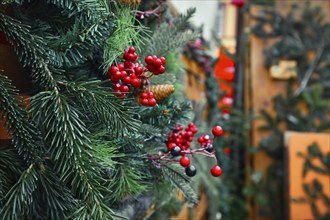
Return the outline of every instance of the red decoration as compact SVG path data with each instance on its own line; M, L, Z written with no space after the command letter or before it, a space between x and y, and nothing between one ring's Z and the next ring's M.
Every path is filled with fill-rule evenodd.
M233 81L235 76L235 61L230 58L221 50L219 56L219 60L215 67L215 77L228 81Z
M245 4L245 0L231 0L231 4L232 4L240 8Z

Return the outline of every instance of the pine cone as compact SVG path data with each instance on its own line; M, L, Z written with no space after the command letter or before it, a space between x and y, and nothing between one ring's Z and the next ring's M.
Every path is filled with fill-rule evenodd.
M153 92L155 98L157 102L161 102L162 101L166 98L170 96L174 91L174 85L168 84L164 85L158 85L152 86L150 87L150 91Z
M122 4L135 5L139 5L141 2L141 0L115 0L118 2L116 3Z

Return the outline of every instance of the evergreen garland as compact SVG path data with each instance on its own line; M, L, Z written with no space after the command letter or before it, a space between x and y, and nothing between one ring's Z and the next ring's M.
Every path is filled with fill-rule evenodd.
M182 191L191 203L197 203L197 196L190 186L190 182L181 171L171 166L157 167L143 156L166 150L166 133L181 123L186 123L191 119L192 113L190 103L179 101L174 97L166 99L153 108L140 107L134 98L120 99L112 92L111 82L105 78L105 71L113 62L117 62L124 49L133 44L142 51L165 56L170 52L176 51L179 46L195 38L197 34L186 34L188 22L194 11L190 10L187 14L174 19L171 25L162 22L158 31L148 33L148 28L137 21L130 5L121 5L111 1L57 1L2 1L3 7L0 12L0 28L15 51L19 60L29 74L34 86L29 92L34 95L27 100L22 101L18 91L5 74L0 73L0 119L6 122L4 128L9 136L14 135L10 146L0 146L0 219L114 219L128 213L125 209L134 206L134 198L148 198L156 203L160 208L173 201L149 193L163 190L158 188L161 184L172 199L176 197L175 187ZM172 82L178 70L169 63L165 67L172 70L167 79ZM129 218L135 217L142 210L135 210ZM3 9L11 9L14 13L9 16ZM156 45L156 41L164 43Z

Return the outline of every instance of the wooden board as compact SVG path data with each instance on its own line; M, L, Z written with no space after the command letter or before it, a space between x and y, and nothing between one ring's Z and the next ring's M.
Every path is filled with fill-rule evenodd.
M310 204L300 203L295 203L289 200L295 198L306 197L303 187L303 183L312 183L315 178L320 181L323 186L323 192L330 198L330 175L321 175L309 170L304 179L302 176L304 163L305 159L296 155L300 152L307 155L307 147L315 142L319 147L322 153L325 154L330 152L330 135L322 133L313 133L291 132L290 131L285 133L285 144L287 148L288 188L288 196L289 202L288 207L288 213L289 219L306 220L314 220ZM320 200L316 202L321 214L323 214L330 211L330 207L325 206L324 202ZM313 159L311 162L315 165L321 166L321 163L319 159Z

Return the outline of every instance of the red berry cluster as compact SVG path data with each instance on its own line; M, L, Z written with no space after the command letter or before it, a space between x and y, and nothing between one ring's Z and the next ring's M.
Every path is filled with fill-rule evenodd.
M184 127L180 125L174 130L172 132L171 136L168 137L167 148L169 151L172 150L173 147L177 146L182 150L186 150L190 147L190 143L193 141L194 135L199 131L194 123L189 123L187 128L184 129Z
M165 72L165 67L166 59L163 57L158 58L156 55L148 56L145 59L147 64L145 68L138 60L138 56L135 51L135 48L131 46L126 50L124 52L123 58L125 59L124 63L119 63L110 67L108 71L108 75L110 79L113 83L113 88L118 97L124 98L129 91L131 87L135 88L137 89L141 87L143 81L146 81L149 86L148 79L154 74L157 75ZM156 100L152 97L148 97L154 95L152 94L147 97L148 103L147 105L145 99L143 105L148 106L156 106ZM149 70L153 74L146 74ZM151 56L152 61L149 60Z
M147 56L145 57L145 61L147 65L146 68L151 72L156 75L157 75L161 74L165 72L165 68L164 66L166 63L166 59L163 57L158 57L154 55L152 56Z
M141 104L144 106L150 106L152 107L156 105L157 103L154 97L154 94L153 93L149 91L144 91L146 92L142 92L140 96L141 98Z
M213 140L217 137L221 136L223 133L222 127L218 126L213 127L212 131L214 138L211 140L209 135L206 134L199 136L198 141L202 147L198 149L189 149L190 143L193 139L194 134L198 131L197 127L192 123L190 123L187 128L183 131L183 126L179 126L173 131L171 136L168 137L168 141L167 145L168 153L166 154L170 154L174 157L182 155L179 161L181 166L185 167L185 171L186 175L191 177L196 175L197 171L194 165L190 165L191 162L189 157L187 155L192 154L190 155L197 154L203 154L207 156L215 158L216 162L215 152L213 146ZM219 165L214 165L210 171L212 175L216 177L222 175L222 169Z

